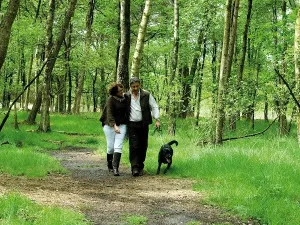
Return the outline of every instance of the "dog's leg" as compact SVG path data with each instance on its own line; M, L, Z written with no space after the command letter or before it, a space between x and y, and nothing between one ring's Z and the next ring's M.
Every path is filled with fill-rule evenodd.
M158 164L157 173L156 172L157 176L160 172L161 167L162 163L160 161Z
M166 169L164 170L164 174L168 171L172 163L168 163Z

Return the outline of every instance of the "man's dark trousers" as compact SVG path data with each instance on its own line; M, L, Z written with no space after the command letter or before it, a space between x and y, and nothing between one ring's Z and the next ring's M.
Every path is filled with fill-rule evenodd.
M128 127L129 148L129 158L131 165L131 170L136 169L140 171L142 171L144 167L144 162L146 158L146 154L148 145L148 139L149 125L145 124L141 121L142 122L129 122Z

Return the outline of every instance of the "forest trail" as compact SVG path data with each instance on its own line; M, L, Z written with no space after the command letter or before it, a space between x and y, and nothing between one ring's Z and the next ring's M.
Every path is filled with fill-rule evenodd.
M154 225L203 224L254 224L250 222L242 223L239 219L208 205L201 204L202 194L192 190L193 181L182 179L170 179L165 176L147 175L136 177L131 176L130 169L121 165L120 170L121 176L115 177L107 171L106 160L88 149L69 148L69 150L59 151L52 153L70 173L66 175L50 175L44 179L30 179L22 177L12 177L4 174L0 174L0 195L13 190L18 192L41 204L60 206L80 211L90 220L96 225L124 225L128 224L125 220L126 216L143 216L147 218L147 225Z

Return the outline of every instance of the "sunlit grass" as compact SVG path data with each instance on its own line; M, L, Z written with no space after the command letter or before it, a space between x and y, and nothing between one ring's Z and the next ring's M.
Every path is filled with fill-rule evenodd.
M20 224L25 225L62 225L74 225L72 224L80 225L84 225L93 224L84 219L83 215L73 211L65 209L52 207L41 206L26 198L18 194L8 194L0 198L0 220L1 224L5 224L16 225Z
M46 154L32 151L27 149L21 149L13 146L8 149L0 150L0 172L8 173L14 175L23 175L29 177L44 177L51 173L65 173L66 171L60 164L58 161Z
M155 174L157 163L157 155L162 141L167 142L175 138L179 143L178 147L173 146L174 151L173 164L167 175L173 177L184 177L199 180L195 186L195 190L202 191L208 194L207 202L211 204L215 204L231 210L244 218L254 218L266 224L300 224L300 182L299 178L300 170L300 149L297 142L295 134L290 137L278 137L277 123L264 134L253 137L225 142L222 146L205 145L200 147L196 145L201 139L206 137L201 136L201 130L197 131L186 128L184 132L181 129L181 134L186 133L190 138L182 138L186 135L172 137L165 135L160 136L156 134L149 136L149 147L146 168L151 174ZM227 132L225 135L234 137L257 132L263 130L268 124L263 121L257 121L256 129L252 130L247 126L247 122L242 121L240 125L244 127L239 132L231 133Z

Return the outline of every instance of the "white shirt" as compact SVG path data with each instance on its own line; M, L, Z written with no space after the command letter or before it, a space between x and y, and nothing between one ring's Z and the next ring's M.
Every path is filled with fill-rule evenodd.
M137 97L136 100L131 92L131 109L130 118L129 120L133 122L137 122L142 121L142 112L140 104L140 90ZM159 119L159 108L154 98L150 92L149 99L149 104L152 115L154 118L155 119Z

